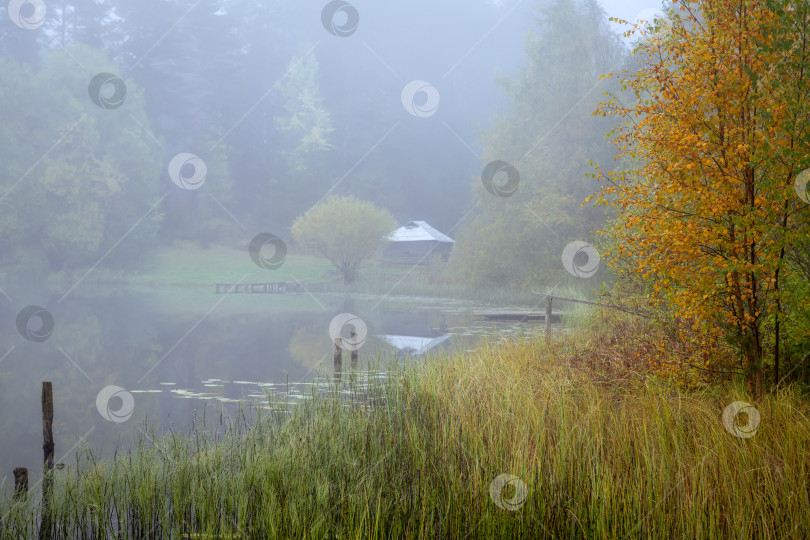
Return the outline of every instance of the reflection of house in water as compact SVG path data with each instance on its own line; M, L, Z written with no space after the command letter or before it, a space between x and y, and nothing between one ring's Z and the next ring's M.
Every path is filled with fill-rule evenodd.
M397 353L411 356L423 354L434 347L447 340L451 337L447 334L434 337L407 336L393 335L380 335L379 337L397 349Z
M380 327L383 332L378 337L397 349L397 356L414 356L423 354L441 344L448 345L450 336L444 332L445 327L443 316L431 317L431 313L427 312L397 311L383 313Z

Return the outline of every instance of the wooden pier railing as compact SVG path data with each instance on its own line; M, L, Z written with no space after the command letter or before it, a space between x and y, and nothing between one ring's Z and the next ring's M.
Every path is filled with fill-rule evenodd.
M234 283L215 283L215 294L228 294L251 293L278 294L292 292L301 292L301 286L295 283L281 282L276 282L272 283L254 283L250 284Z
M649 311L611 304L607 304L584 300L552 295L540 292L533 292L532 294L537 296L546 297L545 335L547 340L550 335L550 328L552 309L552 300L557 300L567 302L580 303L613 309L616 309L621 311L639 316L646 317L650 315Z

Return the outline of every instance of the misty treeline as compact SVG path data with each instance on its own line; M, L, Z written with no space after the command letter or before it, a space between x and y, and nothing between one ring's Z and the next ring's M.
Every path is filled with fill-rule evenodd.
M22 30L4 18L0 24L1 165L0 266L5 275L44 276L55 271L87 268L112 249L99 266L127 270L137 269L155 248L179 241L243 246L257 232L271 232L291 242L291 223L329 193L354 196L389 210L400 223L421 218L459 240L451 266L475 282L518 286L563 274L558 255L569 240L583 239L602 222L602 211L579 206L595 189L588 160L610 161L616 152L603 138L609 123L590 114L609 86L598 78L618 65L626 51L595 1L538 2L497 22L513 7L485 1L411 2L387 6L358 5L363 31L344 39L329 34L321 24L322 2L174 0L72 2L49 2L47 18L38 30ZM408 80L429 80L442 93L439 111L431 118L413 118L401 106L400 93ZM170 159L182 151L200 156L207 168L206 184L198 190L177 190L166 173ZM495 197L482 189L479 176L485 164L496 159L511 163L521 175L519 190L512 198ZM124 104L109 110L95 105L88 95L89 81L100 72L120 76L127 86Z
M497 111L484 138L484 163L501 160L512 164L520 173L520 184L514 196L504 198L490 196L480 182L473 184L479 208L460 229L459 241L454 250L451 263L464 269L464 275L474 282L529 287L540 285L552 287L574 280L563 271L561 256L567 244L573 241L593 240L592 233L604 224L606 215L603 209L582 203L597 189L592 163L612 164L618 152L604 136L615 124L613 119L592 116L607 92L617 92L617 81L602 79L604 75L634 61L604 11L594 2L542 2L535 28L526 35L526 64L514 77L501 77L499 84L509 99L508 105Z

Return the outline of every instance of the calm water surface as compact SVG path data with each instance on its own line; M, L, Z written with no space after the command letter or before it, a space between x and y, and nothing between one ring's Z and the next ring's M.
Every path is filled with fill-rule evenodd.
M239 406L255 408L308 399L314 387L334 387L333 346L329 333L330 322L340 313L356 314L366 325L366 338L359 350L360 362L354 373L355 384L361 386L371 378L383 378L394 363L417 362L436 352L471 349L484 336L497 339L539 332L543 326L533 323L494 323L476 319L472 310L494 307L461 300L364 295L310 294L267 295L263 294L215 295L209 288L180 291L101 291L92 296L72 295L61 303L58 296L0 302L0 397L2 432L0 440L0 481L5 478L4 492L8 492L14 467L28 467L33 478L41 471L42 440L40 398L41 380L54 381L56 459L70 465L76 448L86 444L103 457L129 448L137 441L147 423L158 431L190 429L195 418L218 419L221 412L235 412ZM16 317L25 304L43 305L54 317L52 336L41 342L26 341L17 330ZM344 385L350 377L349 351L344 351ZM345 338L352 327L347 325L341 333Z

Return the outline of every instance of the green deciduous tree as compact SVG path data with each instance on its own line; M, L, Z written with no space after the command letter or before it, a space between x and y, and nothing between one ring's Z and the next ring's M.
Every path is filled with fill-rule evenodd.
M68 52L60 51L49 54L36 72L20 63L1 60L0 99L0 160L4 173L0 179L0 253L5 254L0 263L4 273L29 275L91 266L126 235L126 242L105 258L104 264L127 267L144 260L144 253L153 243L161 211L147 212L159 200L158 181L162 166L161 149L143 129L150 124L145 116L143 92L128 80L126 99L121 108L110 110L101 108L92 102L88 94L88 85L94 73L118 71L101 52L86 46L74 46ZM87 67L87 71L78 67L77 62Z
M362 201L350 196L346 197L331 196L297 219L293 225L292 232L295 241L304 249L326 258L342 273L345 283L351 283L355 281L360 264L379 251L385 244L384 237L395 228L395 221L388 211L380 208L371 203Z

